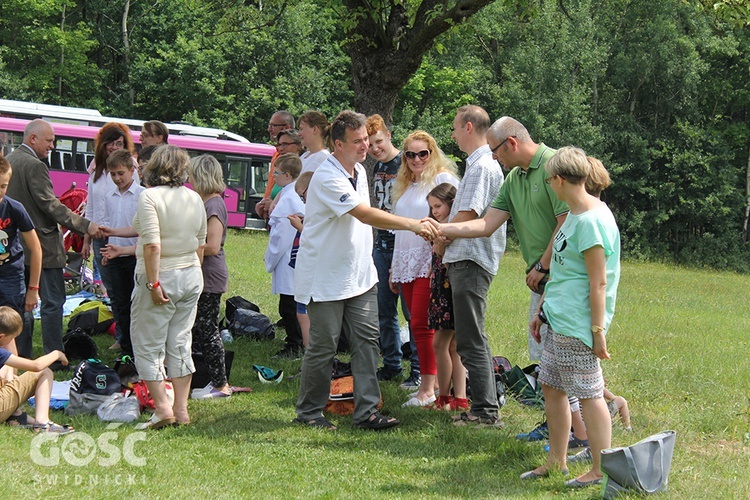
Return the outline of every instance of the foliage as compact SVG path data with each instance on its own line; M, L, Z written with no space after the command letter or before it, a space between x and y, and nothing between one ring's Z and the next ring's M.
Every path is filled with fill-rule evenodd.
M450 137L454 109L469 102L483 106L494 119L507 114L524 122L535 139L554 147L573 143L605 161L614 183L604 195L620 222L627 254L635 258L671 259L686 263L747 270L749 246L743 242L750 133L750 33L746 27L746 4L738 1L540 0L369 0L322 0L245 2L198 0L117 1L91 0L9 0L0 4L0 97L99 108L105 115L178 120L229 129L258 141L267 141L267 120L276 109L287 109L297 116L308 109L320 109L330 118L345 107L392 116L396 144L417 127L431 132L448 155L464 157Z

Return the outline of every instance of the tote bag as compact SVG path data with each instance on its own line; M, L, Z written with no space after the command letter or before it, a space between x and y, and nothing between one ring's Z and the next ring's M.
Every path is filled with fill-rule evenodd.
M635 492L643 494L650 494L667 490L668 480L676 437L676 432L669 430L648 437L628 447L606 449L601 451L601 469L604 475L601 492L603 497L609 499L617 496L622 492Z

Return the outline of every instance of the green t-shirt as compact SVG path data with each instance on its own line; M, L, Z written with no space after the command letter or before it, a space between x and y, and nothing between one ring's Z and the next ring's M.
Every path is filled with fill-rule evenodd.
M542 256L547 248L557 224L556 217L568 212L568 206L558 199L551 187L544 181L548 176L543 166L556 151L541 143L527 170L517 166L507 176L498 195L491 205L492 207L509 213L520 242L522 254L527 266L527 273Z
M603 247L606 260L606 286L605 321L602 327L608 329L614 314L617 290L620 276L620 234L613 215L607 205L603 203L598 207L578 215L569 214L555 237L550 272L551 279L546 286L543 308L551 327L559 334L579 339L589 347L593 347L593 336L591 332L590 282L585 260L584 251L597 246Z

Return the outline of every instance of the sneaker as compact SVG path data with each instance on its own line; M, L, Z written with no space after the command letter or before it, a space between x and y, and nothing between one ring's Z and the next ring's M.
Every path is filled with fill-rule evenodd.
M399 378L403 375L403 371L401 369L395 370L391 368L382 367L377 370L377 381L389 381L394 379Z
M416 396L411 398L401 405L405 408L408 407L425 407L435 402L437 398L433 395L428 398L429 399L423 400L419 400Z
M453 425L458 427L465 426L475 426L479 428L494 428L499 429L504 427L504 422L498 418L497 419L493 419L485 417L477 417L471 414L467 410L457 415L452 416Z
M409 390L419 389L421 382L421 376L417 374L411 374L400 386L402 389Z
M588 447L590 443L585 439L577 439L571 432L568 444L568 450L572 450L574 449ZM548 444L544 446L544 451L548 453L550 449L550 447Z
M593 459L592 454L590 448L587 447L583 450L573 455L569 455L567 458L567 464L591 463Z
M546 421L544 421L535 428L529 432L525 433L521 433L517 435L517 440L532 442L544 440L548 439L549 435L548 425Z
M190 397L193 399L203 399L212 392L216 390L210 383L206 387L193 389L191 392Z
M300 359L304 354L304 348L295 346L286 346L271 357L275 359L296 360Z

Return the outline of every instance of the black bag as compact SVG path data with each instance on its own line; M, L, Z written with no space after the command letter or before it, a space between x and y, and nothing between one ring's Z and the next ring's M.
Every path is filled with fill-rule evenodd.
M203 388L211 383L209 371L203 353L199 352L193 352L192 357L195 366L195 370L191 382L191 389ZM225 366L227 381L229 381L231 370L235 352L233 351L225 350Z
M94 341L90 336L90 331L80 328L76 328L66 333L62 338L65 354L70 360L79 359L83 360L91 358L96 358L98 355L98 347Z
M235 338L242 337L246 337L255 340L273 340L275 336L274 326L268 317L258 312L248 309L239 309L234 312L234 319L229 325L230 332Z
M81 362L76 368L70 384L70 400L64 414L71 416L78 415L96 414L98 407L113 394L122 390L120 379L116 372L98 359L88 359Z
M235 296L226 300L225 317L221 326L223 328L227 328L234 320L236 311L240 309L248 309L260 313L260 308L255 304L247 300L240 296Z

